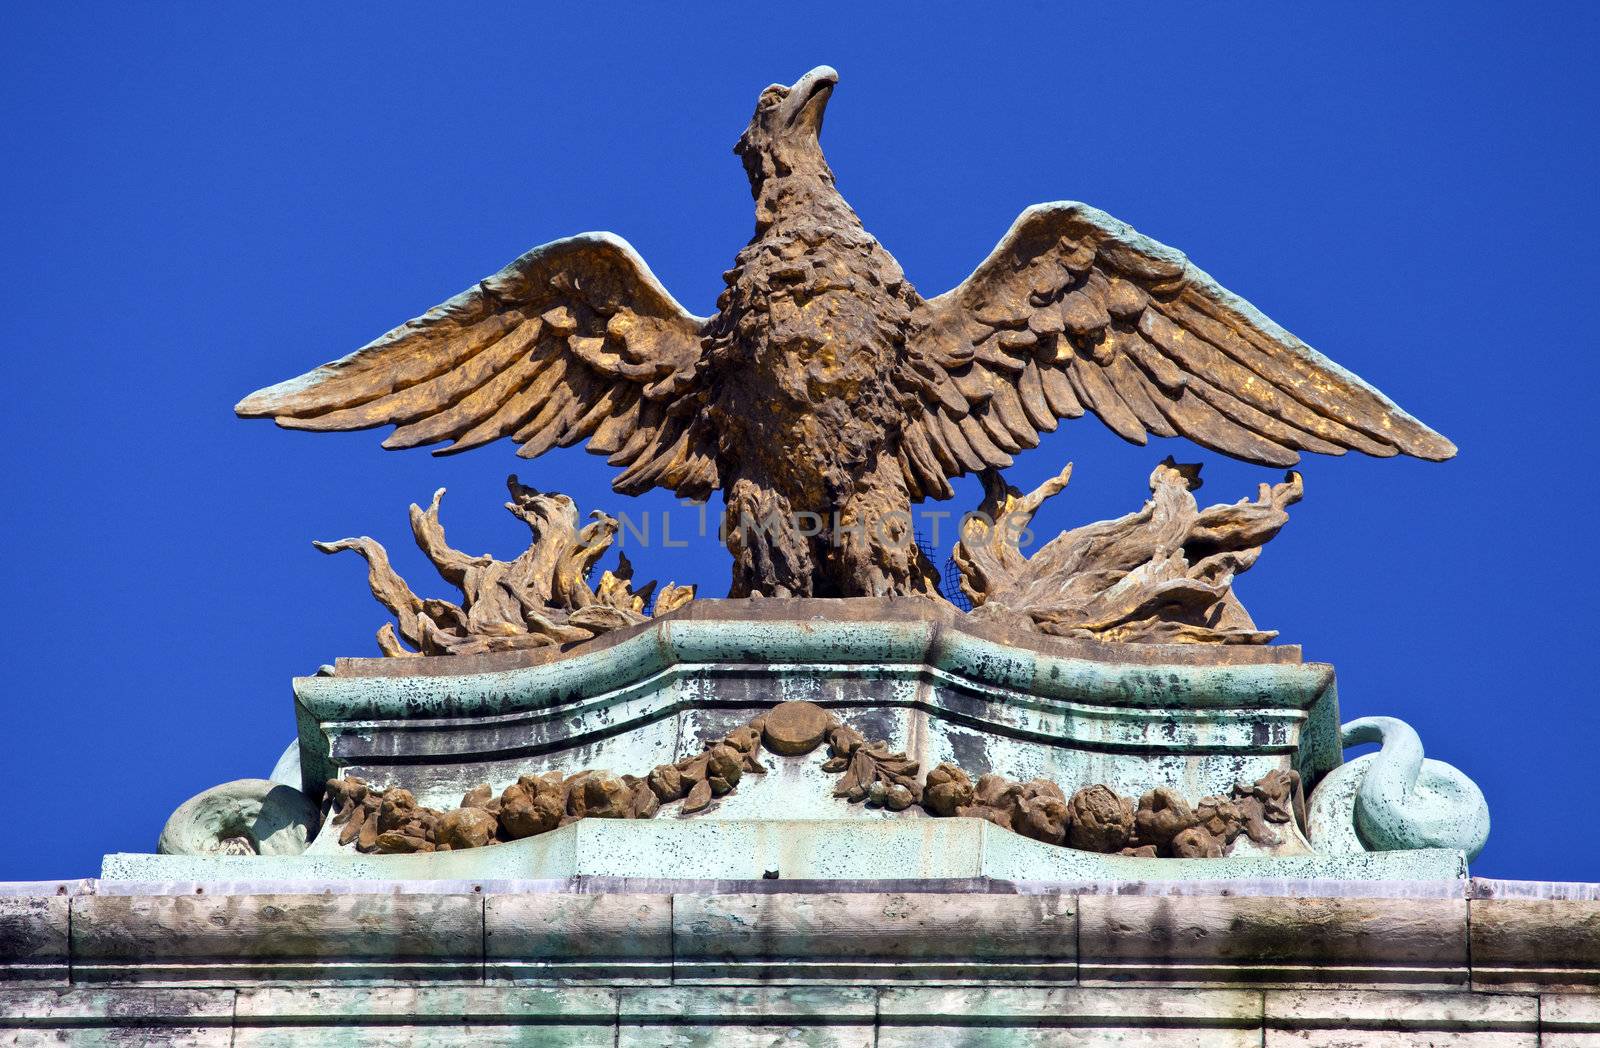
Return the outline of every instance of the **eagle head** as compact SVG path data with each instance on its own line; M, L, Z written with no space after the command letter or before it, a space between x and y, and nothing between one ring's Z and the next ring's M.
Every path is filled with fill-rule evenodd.
M839 75L831 66L818 66L791 86L773 84L762 91L750 123L734 148L743 161L754 192L759 198L762 185L771 178L818 166L825 168L819 141L825 109Z

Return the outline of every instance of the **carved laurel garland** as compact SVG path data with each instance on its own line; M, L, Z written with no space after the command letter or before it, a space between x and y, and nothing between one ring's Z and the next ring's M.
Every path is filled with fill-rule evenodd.
M993 773L973 778L954 764L940 763L919 782L919 765L881 740L870 740L813 702L784 702L706 745L701 753L656 768L643 777L587 768L567 776L558 771L522 776L496 797L487 783L468 792L457 809L446 812L418 805L412 792L401 788L377 789L351 776L327 782L323 809L339 832L339 844L378 854L444 851L483 847L534 836L584 818L653 818L664 804L682 801L681 814L696 813L735 789L744 775L767 772L758 755L763 748L782 757L803 755L828 744L823 770L841 775L834 796L900 812L915 805L934 817L977 817L1043 842L1089 851L1147 857L1213 858L1227 854L1241 832L1261 846L1279 843L1273 827L1304 818L1300 779L1294 771L1273 771L1251 785L1237 784L1228 797L1205 797L1193 806L1171 789L1155 788L1135 801L1097 783L1068 795L1047 779L1018 782Z

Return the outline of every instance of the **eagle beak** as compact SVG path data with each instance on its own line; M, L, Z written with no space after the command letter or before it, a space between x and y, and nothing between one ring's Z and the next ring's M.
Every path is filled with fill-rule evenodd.
M816 134L821 130L825 108L839 77L837 71L829 66L819 66L809 72L791 87L785 103L786 126L802 126Z

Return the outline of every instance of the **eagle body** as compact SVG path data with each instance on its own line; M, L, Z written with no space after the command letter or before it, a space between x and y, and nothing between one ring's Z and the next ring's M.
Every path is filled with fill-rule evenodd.
M910 529L910 498L893 454L905 412L914 403L907 391L905 336L918 300L894 258L873 238L838 192L819 148L787 154L780 170L751 172L759 219L755 238L738 254L706 336L702 380L709 393L708 417L717 436L719 470L729 497L724 531L736 555L732 595L847 595L937 588L931 565L912 571L920 555ZM743 150L772 146L751 141L759 129L740 144Z
M621 469L612 486L626 494L661 486L691 499L725 494L725 538L734 560L731 596L844 596L937 593L937 573L913 540L912 503L951 495L950 478L1002 469L1060 421L1092 412L1130 442L1178 435L1244 460L1288 466L1304 451L1449 458L1456 448L1372 387L1300 342L1171 249L1084 204L1061 202L1029 208L968 280L941 296L924 300L840 195L818 140L837 74L822 66L793 85L767 87L738 146L756 203L756 235L737 255L713 317L696 317L676 302L627 243L609 234L585 234L537 247L486 280L340 360L249 396L235 410L294 428L332 431L394 424L386 448L448 443L445 454L510 437L524 458L580 442Z

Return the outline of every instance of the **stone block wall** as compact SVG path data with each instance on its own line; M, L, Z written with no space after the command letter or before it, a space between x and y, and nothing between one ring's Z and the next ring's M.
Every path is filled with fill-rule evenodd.
M62 1044L325 1045L337 1044L842 1046L1043 1045L1600 1045L1600 893L1589 887L1480 882L1396 886L1338 883L1165 887L1143 884L1085 884L1023 894L1008 884L966 885L967 890L888 890L873 884L707 886L576 883L560 885L427 884L380 892L204 888L96 884L13 886L0 896L0 1045Z

